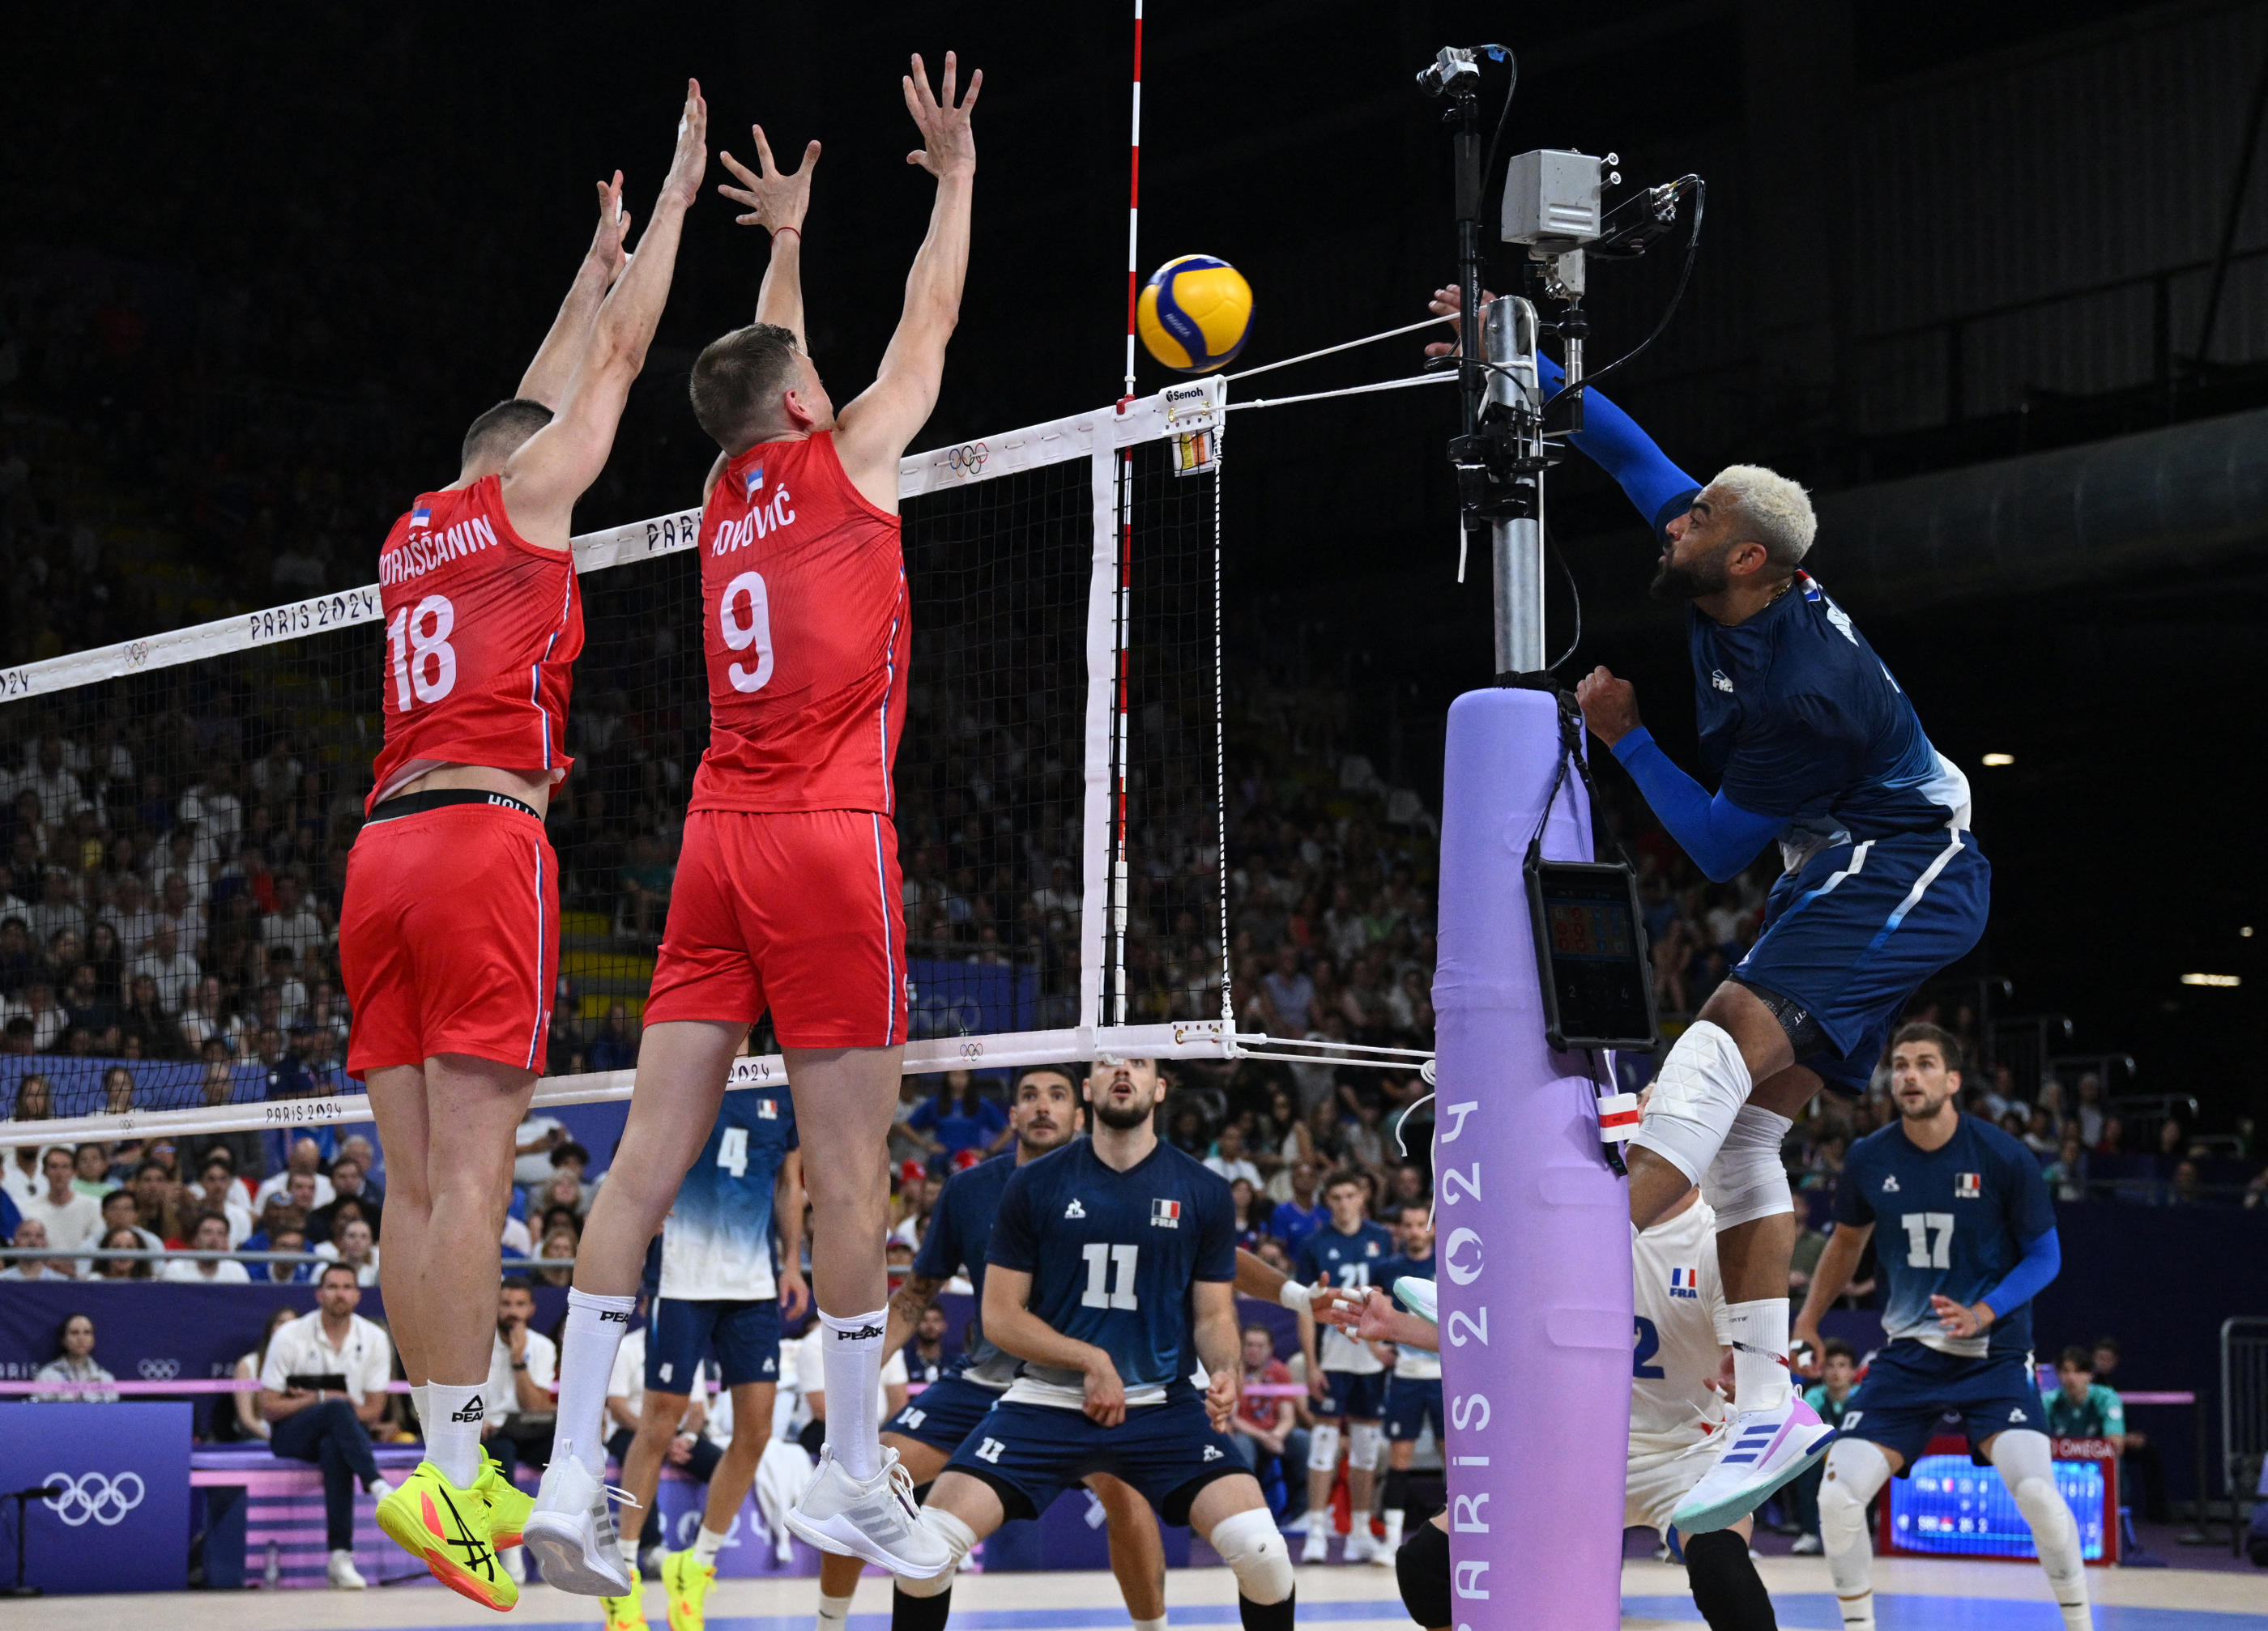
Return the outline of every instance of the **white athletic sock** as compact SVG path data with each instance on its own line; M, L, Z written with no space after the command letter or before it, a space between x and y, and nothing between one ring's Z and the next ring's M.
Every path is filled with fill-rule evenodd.
M822 1593L819 1599L816 1626L816 1631L828 1631L828 1627L842 1627L846 1626L853 1599L850 1595L833 1597Z
M1166 1616L1162 1615L1153 1619L1135 1619L1132 1622L1133 1631L1168 1631L1168 1621Z
M1386 1509L1382 1514L1385 1528L1385 1533L1381 1544L1382 1549L1390 1554L1397 1553L1403 1542L1406 1515L1405 1509Z
M638 1525L631 1524L619 1535L618 1548L627 1573L636 1576L640 1548Z
M1785 1400L1790 1390L1786 1356L1789 1347L1790 1307L1785 1297L1727 1304L1727 1328L1734 1344L1735 1397L1733 1407L1741 1412L1774 1407Z
M841 1318L822 1311L819 1317L828 1333L822 1345L822 1371L827 1407L827 1444L839 1464L855 1479L869 1480L880 1473L880 1384L887 1311L886 1306L868 1313Z
M698 1532L693 1549L696 1566L705 1567L713 1566L728 1539L727 1535L709 1530L704 1524Z
M431 1413L424 1418L426 1456L452 1487L467 1489L476 1480L484 1465L480 1436L485 1415L482 1401L484 1384L450 1384L435 1381L427 1385L426 1400Z
M430 1422L431 1412L429 1397L430 1386L430 1383L413 1385L411 1388L412 1402L422 1432Z
M617 1350L637 1303L635 1296L601 1297L571 1289L558 1364L559 1392L554 1455L572 1452L594 1476L603 1476L606 1457L604 1422L605 1400Z

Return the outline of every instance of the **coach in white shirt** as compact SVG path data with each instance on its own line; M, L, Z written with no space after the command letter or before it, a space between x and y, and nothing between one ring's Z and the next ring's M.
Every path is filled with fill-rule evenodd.
M48 1244L62 1251L72 1251L99 1239L103 1229L100 1204L94 1197L78 1193L73 1186L75 1169L73 1154L66 1146L49 1146L43 1153L40 1167L45 1184L39 1193L18 1202L22 1216L44 1223Z
M391 1489L378 1472L368 1429L383 1415L393 1365L392 1344L382 1328L354 1313L361 1297L354 1271L343 1265L325 1266L317 1282L317 1311L279 1327L269 1341L260 1396L261 1413L270 1425L270 1450L277 1456L320 1464L323 1470L330 1584L340 1589L362 1589L366 1583L352 1564L355 1484L379 1499ZM291 1378L341 1378L343 1389L294 1387Z
M484 1445L511 1476L522 1456L539 1464L549 1461L556 1414L555 1394L558 1352L553 1341L529 1327L536 1307L531 1284L523 1275L510 1275L501 1282L490 1372L482 1391Z

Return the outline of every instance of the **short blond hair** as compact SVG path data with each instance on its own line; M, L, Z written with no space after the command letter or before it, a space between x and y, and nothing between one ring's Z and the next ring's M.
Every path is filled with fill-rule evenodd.
M1712 478L1710 486L1729 494L1741 513L1744 529L1740 540L1761 543L1774 565L1791 571L1800 564L1815 540L1817 518L1803 486L1764 467L1735 464L1723 468Z

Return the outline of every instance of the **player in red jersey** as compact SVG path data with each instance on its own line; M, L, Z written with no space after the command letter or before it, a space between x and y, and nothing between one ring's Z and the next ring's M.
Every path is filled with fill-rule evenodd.
M908 156L938 181L930 229L909 272L902 316L873 386L837 415L806 350L798 262L814 147L794 174L779 174L758 131L759 174L725 158L744 186L723 188L774 235L755 323L712 342L693 368L695 415L724 451L709 476L700 540L712 738L696 776L623 1140L581 1242L565 1340L556 1444L527 1536L553 1585L611 1596L628 1589L602 1489L601 1407L615 1344L637 1289L643 1255L712 1125L731 1064L753 1024L770 1008L796 1100L813 1219L814 1289L822 1320L829 1444L818 1476L788 1522L806 1540L921 1578L944 1570L951 1554L919 1524L904 1473L879 1445L878 1385L886 1325L887 1135L901 1077L907 1014L903 932L890 768L903 717L909 628L896 503L899 459L933 408L966 271L975 155L969 120L982 75L955 106L956 60L948 53L939 100L917 55L903 91L924 145Z
M500 1611L518 1598L495 1549L517 1543L529 1504L482 1451L482 1395L494 1348L499 1239L511 1198L515 1137L541 1064L558 952L556 863L541 826L550 790L570 768L564 750L571 665L584 638L569 529L575 503L604 468L622 411L667 297L684 215L705 168L705 106L690 81L671 168L635 257L624 253L620 175L601 188L600 227L577 280L515 398L480 415L466 437L457 480L420 497L390 533L379 562L387 639L382 685L386 733L366 819L350 857L340 933L340 962L355 1016L347 1068L364 1081L387 1158L389 1218L381 1278L392 1333L415 1391L429 1456L381 1504L379 1525L457 1591Z

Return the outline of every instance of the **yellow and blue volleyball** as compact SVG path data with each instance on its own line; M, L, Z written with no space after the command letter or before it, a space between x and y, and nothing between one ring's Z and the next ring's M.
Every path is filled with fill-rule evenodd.
M1208 255L1190 254L1170 261L1157 270L1142 290L1138 305L1138 330L1147 351L1160 364L1181 373L1204 373L1224 365L1237 355L1248 337L1253 305L1252 290L1243 277L1229 263Z

